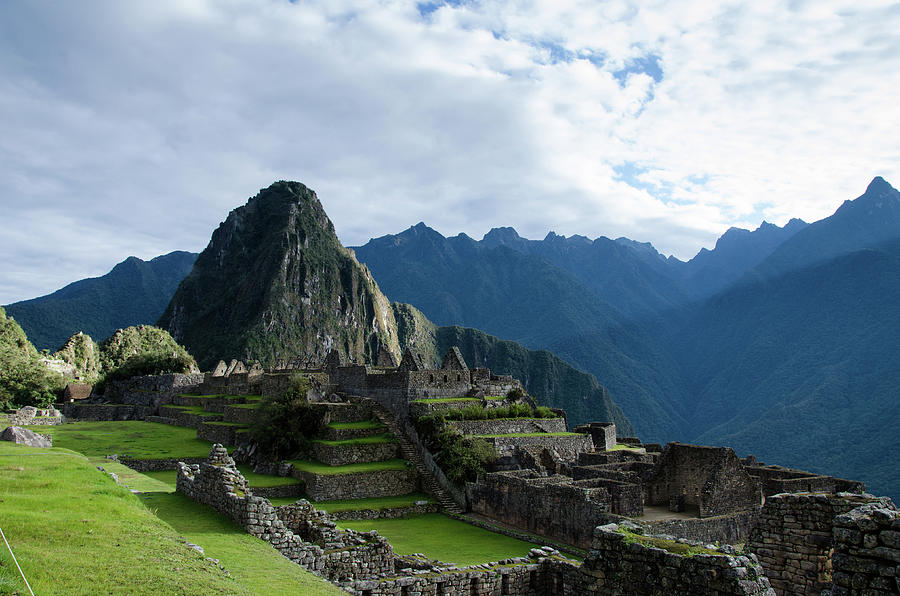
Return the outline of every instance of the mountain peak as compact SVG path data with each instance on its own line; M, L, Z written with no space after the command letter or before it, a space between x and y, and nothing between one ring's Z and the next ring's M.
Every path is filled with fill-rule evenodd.
M876 176L869 184L864 194L870 196L879 196L891 193L896 191L882 176Z

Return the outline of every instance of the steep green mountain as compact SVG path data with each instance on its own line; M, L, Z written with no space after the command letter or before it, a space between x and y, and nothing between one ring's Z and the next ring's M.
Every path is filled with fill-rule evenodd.
M547 349L573 365L596 376L626 412L642 437L648 439L672 436L681 431L684 420L680 410L678 370L671 358L659 349L648 331L599 298L586 283L540 256L522 253L503 242L477 242L462 234L448 239L421 223L396 236L386 236L354 249L392 300L412 303L437 324L473 327L535 349ZM513 232L506 237L514 248L525 241Z
M218 359L235 357L260 360L266 366L281 360L321 361L333 347L357 361L373 362L380 346L385 346L399 358L401 349L412 345L435 365L456 333L468 343L464 351L471 366L488 365L497 373L521 375L527 387L541 402L576 410L570 422L598 419L615 420L626 433L634 432L629 422L594 378L575 369L548 353L534 353L510 342L504 342L473 329L446 330L435 326L411 305L389 303L366 267L359 264L352 252L340 245L331 223L313 191L296 182L277 182L232 212L213 234L210 243L197 259L193 269L179 287L159 323L195 355L203 368L210 368Z
M900 496L900 474L891 455L900 451L898 388L900 384L900 312L895 301L900 292L900 242L858 251L784 275L724 291L693 310L684 328L691 330L670 347L683 365L694 401L688 417L695 432L688 438L704 444L727 444L742 452L756 454L760 459L865 480L873 493Z
M354 359L373 361L380 345L384 345L399 358L400 350L396 335L396 324L389 301L380 293L373 278L339 242L332 225L314 192L300 183L280 181L261 191L243 206L234 209L213 234L208 246L199 255L190 274L183 280L158 323L196 355L201 367L208 369L220 358L256 359L266 364L297 357L321 361L334 346Z
M7 312L18 321L38 350L56 350L71 336L80 331L99 338L106 338L118 329L133 325L154 323L162 313L182 279L188 274L196 257L194 253L177 251L145 261L132 256L118 264L104 276L77 281L49 295L15 303L6 307Z

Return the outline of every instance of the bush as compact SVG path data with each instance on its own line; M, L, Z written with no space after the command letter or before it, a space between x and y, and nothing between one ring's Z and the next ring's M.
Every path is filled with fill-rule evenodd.
M25 406L45 407L54 402L63 386L63 377L47 368L19 325L12 318L7 318L4 309L0 308L0 409L8 409Z
M494 447L489 443L481 439L466 438L452 428L447 422L449 414L457 414L469 409L444 411L420 417L416 423L417 430L424 439L429 449L435 454L435 458L449 480L457 485L467 481L474 481L479 473L484 473L485 467L497 459L498 455ZM484 408L477 408L484 413Z
M292 381L290 388L281 395L264 397L258 408L249 431L250 436L258 443L261 450L276 459L292 458L304 452L308 447L310 438L317 433L320 421L320 415L314 412L307 401L307 392L309 388L309 381L305 376L297 375Z

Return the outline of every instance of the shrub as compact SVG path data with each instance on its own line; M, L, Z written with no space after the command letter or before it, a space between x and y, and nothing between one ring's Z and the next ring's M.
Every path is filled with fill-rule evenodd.
M294 457L308 448L310 438L316 434L320 421L320 415L314 412L307 401L307 392L309 388L309 380L304 376L298 375L293 378L289 389L281 395L264 397L256 411L249 433L263 451L276 459L285 459Z
M48 369L41 360L40 356L28 340L20 326L11 318L7 318L4 309L0 308L0 409L7 409L29 405L39 407L45 407L53 402L63 387L63 379L61 375Z

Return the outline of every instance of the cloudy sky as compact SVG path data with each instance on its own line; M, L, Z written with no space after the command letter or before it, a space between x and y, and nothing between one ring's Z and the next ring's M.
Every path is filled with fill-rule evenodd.
M42 295L80 278L103 274L128 255L148 258L177 249L200 251L227 213L276 179L298 179L317 191L344 244L353 245L424 222L447 236L463 232L477 238L495 226L513 226L525 237L541 238L549 232L650 240L661 252L688 259L732 225L754 228L764 220L783 225L791 216L812 221L831 214L845 199L857 197L876 174L900 187L900 3L862 0L773 2L531 1L415 2L388 1L184 0L41 2L5 0L0 12L0 304Z

